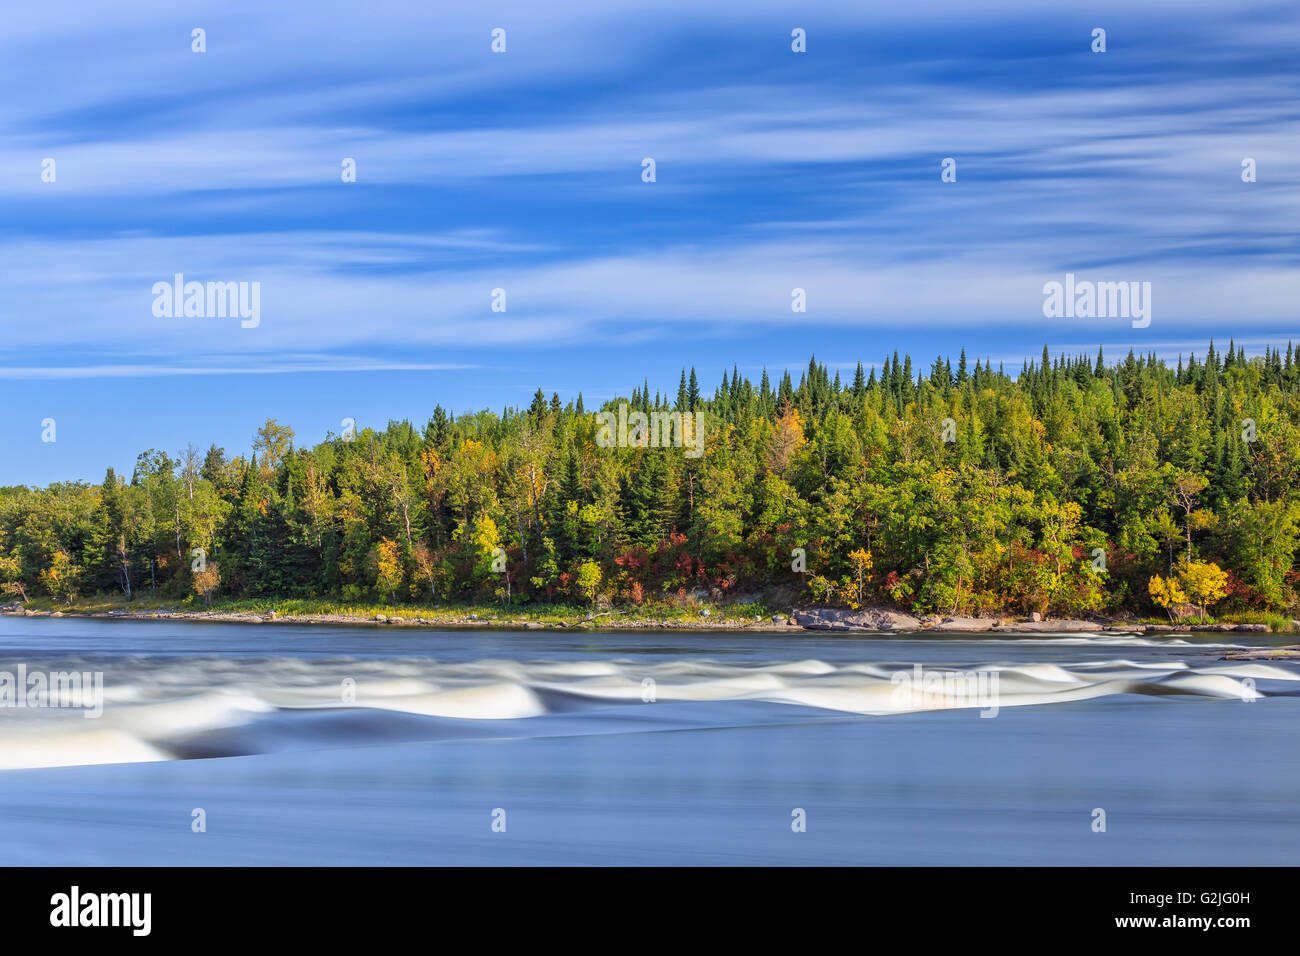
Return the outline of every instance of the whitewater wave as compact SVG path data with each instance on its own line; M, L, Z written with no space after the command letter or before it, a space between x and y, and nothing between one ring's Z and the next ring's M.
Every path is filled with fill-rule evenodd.
M1159 647L1180 646L1199 649L1246 649L1248 645L1221 642L1191 641L1178 637L1166 637L1154 638L1130 634L1082 634L1064 631L1044 631L1033 637L998 637L1001 642L1016 645L1065 646L1114 646ZM947 643L985 643L989 632L979 632L978 636L966 637L944 637Z
M730 705L744 701L801 708L824 715L886 717L936 710L971 709L990 717L1004 708L1048 705L1120 695L1236 700L1296 695L1300 672L1293 664L1110 660L1060 664L1041 662L950 666L876 662L830 663L815 659L791 662L741 663L700 659L442 662L426 659L141 658L58 663L60 667L104 671L104 709L92 723L74 709L0 709L0 770L181 759L477 736L524 736L680 728L672 704L709 704L714 727L751 721L753 713Z

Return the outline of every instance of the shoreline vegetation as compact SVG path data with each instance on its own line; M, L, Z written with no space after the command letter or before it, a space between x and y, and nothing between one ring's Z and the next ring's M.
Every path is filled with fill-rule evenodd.
M0 605L0 615L37 617L216 622L369 625L424 628L485 628L505 630L743 630L777 632L828 631L862 634L917 633L1057 634L1079 632L1149 635L1191 633L1300 633L1300 620L1252 620L1259 615L1228 616L1217 620L1176 625L1154 619L1108 618L1073 619L953 616L933 615L918 618L890 608L840 609L811 607L777 611L758 603L703 606L688 612L674 606L622 607L602 610L573 606L434 606L404 605L342 606L328 601L222 601L208 607L144 600L129 602L105 598L71 605L46 600Z
M594 408L537 391L530 407L452 414L438 405L422 430L407 420L359 430L352 418L316 445L301 446L291 428L271 418L253 435L251 451L233 456L217 446L140 453L128 478L110 467L102 480L0 488L0 600L64 614L109 600L126 605L89 613L249 614L250 619L320 617L555 626L600 620L605 626L863 628L868 630L1114 628L1167 632L1222 628L1288 630L1300 611L1300 348L1249 357L1231 341L1222 353L1212 344L1172 365L1152 355L1044 355L1012 374L983 360L936 358L927 368L895 353L868 374L860 362L849 381L812 359L802 377L752 381L733 366L710 397L684 368L675 396L641 385Z

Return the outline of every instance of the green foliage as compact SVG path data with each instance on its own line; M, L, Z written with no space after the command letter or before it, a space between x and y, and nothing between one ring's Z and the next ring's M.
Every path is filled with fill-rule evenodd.
M769 592L794 600L848 604L891 603L924 613L1084 613L1125 608L1147 615L1180 592L1204 613L1295 615L1300 514L1300 351L1218 354L1212 349L1172 368L1150 356L1132 355L1108 367L1100 356L1059 357L1025 365L1014 377L975 356L919 362L893 354L845 386L814 359L795 382L789 373L754 384L732 368L710 398L694 370L683 370L671 396L639 386L602 408L702 413L705 433L701 457L678 447L601 447L592 411L539 391L527 408L451 416L439 406L423 429L401 421L300 448L291 430L271 419L258 429L247 458L218 449L141 453L128 481L109 469L103 482L0 489L0 589L17 598L65 602L79 594L116 593L121 600L203 602L217 589L195 587L195 552L219 570L221 602L342 601L345 605L461 602L631 604L645 614L688 614L699 598L737 600ZM792 569L793 550L804 549L806 566Z

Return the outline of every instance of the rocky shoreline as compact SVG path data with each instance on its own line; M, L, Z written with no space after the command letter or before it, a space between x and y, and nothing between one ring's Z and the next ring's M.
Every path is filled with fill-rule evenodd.
M1221 660L1240 661L1262 661L1300 659L1300 645L1289 645L1275 648L1254 648L1231 651L1222 656Z
M0 614L33 617L80 617L133 620L174 620L242 623L268 623L370 625L394 627L430 627L569 630L578 629L621 630L750 630L774 632L823 631L870 633L915 633L1066 634L1076 632L1099 632L1134 635L1197 632L1269 633L1266 624L1195 624L1180 626L1105 619L1045 619L1036 614L1027 619L930 615L922 618L886 608L869 608L853 611L829 608L799 609L769 618L737 619L711 616L705 608L698 619L661 620L619 616L611 612L595 612L570 621L539 621L521 617L498 617L448 611L435 617L424 615L347 615L335 614L281 615L276 612L163 610L49 611L29 609L18 603L0 606Z
M1073 619L1046 619L1034 614L1028 619L992 618L936 615L916 617L890 609L869 608L856 611L833 609L814 609L794 612L790 620L805 629L843 631L925 631L967 633L1010 633L1019 634L1089 632L1107 632L1127 634L1160 634L1182 632L1216 632L1269 633L1267 624L1197 624L1181 626L1132 622L1103 618L1089 620Z

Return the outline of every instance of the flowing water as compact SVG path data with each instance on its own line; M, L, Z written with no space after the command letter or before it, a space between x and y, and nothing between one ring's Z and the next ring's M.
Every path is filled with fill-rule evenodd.
M6 617L0 620L0 858L3 864L1189 864L1293 864L1300 849L1299 668L1295 662L1229 662L1222 654L1247 643L1074 634L1054 637L646 632L500 632ZM22 697L33 680L62 688L39 699ZM86 675L80 697L69 674Z

